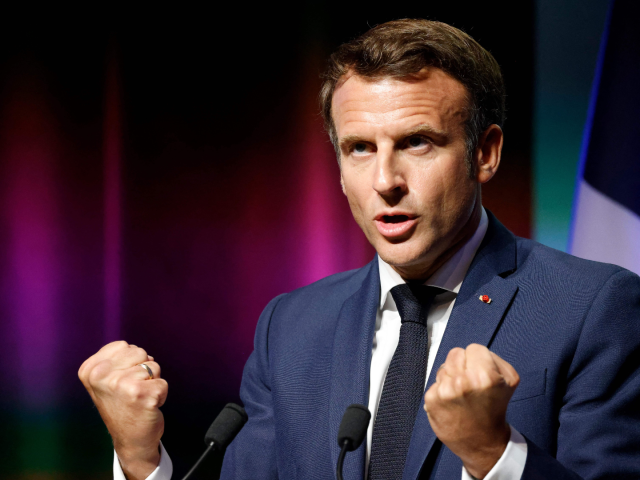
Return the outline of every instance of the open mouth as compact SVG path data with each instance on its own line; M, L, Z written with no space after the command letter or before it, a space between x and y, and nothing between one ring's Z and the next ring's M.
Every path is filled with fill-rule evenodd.
M385 215L381 217L384 223L391 224L395 224L402 223L410 219L407 215Z
M398 239L410 233L410 231L416 222L416 218L405 214L398 214L396 215L381 215L377 217L375 223L380 234L389 239L395 238Z

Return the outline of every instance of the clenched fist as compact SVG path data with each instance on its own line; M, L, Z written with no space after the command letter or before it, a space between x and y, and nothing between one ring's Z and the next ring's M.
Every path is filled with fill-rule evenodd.
M168 384L161 376L160 366L141 348L123 341L116 341L105 346L83 363L78 372L80 379L88 391L109 431L117 454L124 472L130 480L144 479L155 470L160 460L159 443L164 430L164 418L159 408L165 403L168 391ZM146 369L140 366L144 362L152 371L154 378L150 378Z
M438 438L463 461L464 466L471 475L477 478L483 478L493 467L504 453L510 437L510 429L506 421L506 412L508 403L520 380L518 374L511 365L483 346L471 343L466 349L456 348L450 351L445 362L437 372L436 381L425 394L425 408L431 425Z

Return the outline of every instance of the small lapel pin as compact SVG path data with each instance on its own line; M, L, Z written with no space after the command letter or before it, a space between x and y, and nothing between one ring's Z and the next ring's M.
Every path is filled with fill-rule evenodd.
M480 297L479 295L479 300L483 302L484 303L490 304L492 300L491 299L488 295L481 295Z

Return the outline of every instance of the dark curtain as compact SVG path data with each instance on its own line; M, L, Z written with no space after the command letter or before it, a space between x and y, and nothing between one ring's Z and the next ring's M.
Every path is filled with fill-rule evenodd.
M0 443L2 478L109 478L112 454L108 435L76 375L80 364L107 342L121 338L147 349L160 363L171 390L164 410L167 424L164 442L173 457L176 475L183 475L201 451L203 433L224 402L237 400L243 364L251 351L253 331L261 310L272 297L339 271L361 267L375 254L353 220L339 185L339 169L317 111L318 76L329 51L375 24L395 18L424 17L446 21L468 31L496 56L506 75L509 108L503 163L497 178L485 188L485 203L515 234L530 235L530 166L533 64L533 3L498 1L489 8L476 2L417 2L401 4L340 2L300 3L296 7L227 5L227 11L148 8L119 10L107 5L87 11L7 11L3 21L0 61L0 245ZM204 467L216 471L216 460Z

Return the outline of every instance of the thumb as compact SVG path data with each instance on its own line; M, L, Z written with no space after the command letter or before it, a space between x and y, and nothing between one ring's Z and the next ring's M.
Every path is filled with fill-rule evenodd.
M504 378L507 385L513 388L517 387L520 381L520 378L517 372L512 365L497 355L493 352L490 352L493 360L500 374Z

